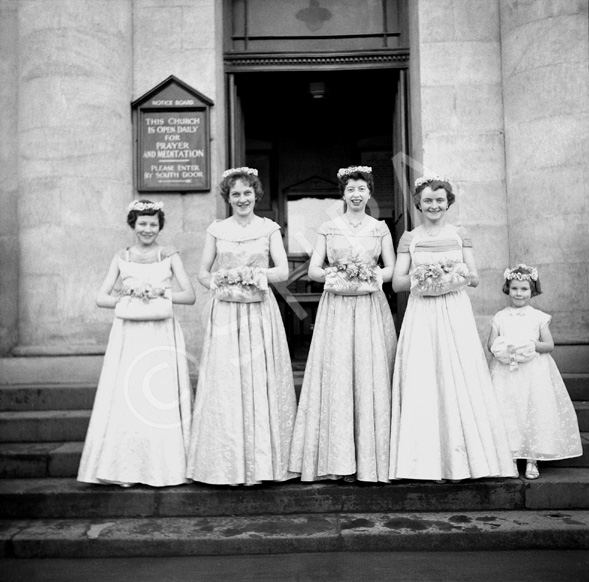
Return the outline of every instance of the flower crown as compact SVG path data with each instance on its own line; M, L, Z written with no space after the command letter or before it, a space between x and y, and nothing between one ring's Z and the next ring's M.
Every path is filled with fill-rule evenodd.
M341 178L343 177L357 172L372 173L372 167L366 166L352 166L345 168L340 168L337 173L337 178Z
M128 211L138 211L140 212L148 210L153 210L158 211L163 209L164 205L162 201L156 202L143 202L136 200L128 204Z
M416 189L425 184L435 181L445 182L450 184L450 179L436 174L427 175L423 176L415 181L415 189Z
M538 281L538 272L536 268L528 266L524 264L519 264L512 269L508 268L504 271L504 278L509 281L510 280L516 279L520 281L527 280Z
M231 168L227 170L222 173L222 178L225 178L233 174L240 173L250 174L251 175L258 176L258 170L253 168L245 167L240 167L236 168Z

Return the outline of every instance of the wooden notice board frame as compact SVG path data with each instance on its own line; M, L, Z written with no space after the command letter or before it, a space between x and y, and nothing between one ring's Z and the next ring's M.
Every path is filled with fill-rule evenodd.
M132 103L135 151L135 178L137 191L149 193L189 193L208 192L211 188L210 170L211 166L210 109L213 103L210 99L172 75Z

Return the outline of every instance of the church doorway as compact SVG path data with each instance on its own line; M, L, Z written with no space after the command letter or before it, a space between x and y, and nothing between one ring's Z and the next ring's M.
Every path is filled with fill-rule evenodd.
M294 358L304 353L312 335L314 318L322 286L309 280L306 271L318 225L343 209L338 191L336 175L338 168L350 165L367 165L373 168L376 189L368 212L387 223L395 239L402 233L404 221L404 206L392 159L402 144L394 137L405 133L406 127L399 127L399 90L403 88L404 70L392 68L330 71L252 72L232 75L230 84L234 165L247 165L258 169L266 194L257 204L257 213L280 223L292 274L286 289L276 289ZM387 287L389 301L394 314L398 309L396 298Z

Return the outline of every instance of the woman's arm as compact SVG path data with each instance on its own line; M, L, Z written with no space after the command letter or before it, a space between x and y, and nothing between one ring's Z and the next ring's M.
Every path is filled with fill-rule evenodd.
M488 339L487 344L487 348L491 353L491 347L494 342L499 336L499 331L494 321L491 325L491 330Z
M326 254L326 236L323 234L318 234L316 239L315 246L309 265L308 274L310 279L317 282L325 282L325 270L323 266L325 262Z
M199 281L205 288L210 289L211 281L211 270L216 257L216 240L214 236L207 232L201 258L201 260L197 277Z
M411 264L411 256L409 252L400 252L397 256L392 277L392 284L393 290L397 293L403 291L409 291L411 286L409 272Z
M477 287L479 283L479 278L474 258L474 254L472 248L468 247L463 247L463 259L467 267L469 272L467 277L468 281L468 286L473 287Z
M172 302L178 304L194 305L196 298L194 288L184 268L183 263L178 253L174 253L171 257L171 264L172 270L180 288L180 291L172 291Z
M383 283L388 282L392 280L395 263L395 256L391 234L389 233L383 237L381 245L382 245L381 256L384 267L381 272Z
M96 303L98 307L114 309L121 297L110 295L113 289L119 276L119 258L116 254L111 263L108 272L98 292L96 299Z
M540 332L540 340L534 340L536 352L541 353L551 353L554 349L554 343L553 338L550 331L548 323L541 327Z
M270 255L275 266L267 269L267 273L268 281L272 283L277 283L287 280L289 275L288 260L280 232L277 230L270 235Z

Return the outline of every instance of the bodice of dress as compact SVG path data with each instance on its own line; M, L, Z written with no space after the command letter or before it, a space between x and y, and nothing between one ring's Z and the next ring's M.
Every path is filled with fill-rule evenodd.
M341 217L335 219L322 224L317 233L326 235L326 246L328 263L331 264L340 259L346 258L357 258L364 264L376 265L382 249L382 238L391 232L385 223L370 217L364 226L359 229L352 229Z
M551 316L528 305L521 308L508 307L497 313L493 320L497 328L499 335L520 340L539 340L541 327L551 322Z
M124 285L131 287L137 286L143 284L148 284L154 287L163 288L170 288L173 276L173 272L171 266L171 257L164 258L158 262L148 263L141 263L130 261L127 252L124 259L119 257L119 264L120 276Z
M453 260L457 262L463 262L463 246L470 246L465 244L462 236L457 228L452 225L445 225L436 236L430 236L423 228L419 227L409 233L404 234L411 235L408 246L412 261L412 268L418 265L425 264L429 264L446 260ZM403 245L400 240L399 248L399 252L403 252Z
M213 223L206 231L216 238L216 263L218 269L228 269L246 266L265 268L269 267L270 236L280 228L278 224L265 217L259 228L253 231L246 231L229 219Z

